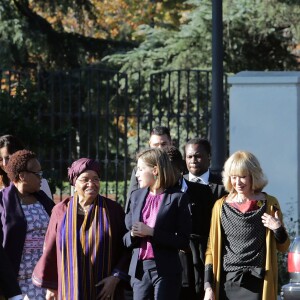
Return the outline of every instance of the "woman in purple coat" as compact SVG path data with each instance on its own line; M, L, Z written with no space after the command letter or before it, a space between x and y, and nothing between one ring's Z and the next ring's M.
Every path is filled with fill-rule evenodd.
M1 242L13 268L14 273L18 275L18 280L24 299L33 299L35 300L44 299L46 291L38 288L32 284L31 276L34 267L42 253L45 233L48 225L49 219L54 203L44 192L40 190L42 174L40 162L37 159L36 154L28 150L20 150L11 155L6 171L11 182L11 184L0 192L0 221L1 231L0 229Z

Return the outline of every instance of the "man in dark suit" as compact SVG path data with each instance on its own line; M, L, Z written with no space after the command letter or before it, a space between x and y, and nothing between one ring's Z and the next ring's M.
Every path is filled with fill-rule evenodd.
M152 129L152 130L150 134L149 145L150 148L164 148L164 147L172 145L172 142L169 128L162 126L157 126ZM129 199L132 192L133 191L139 188L138 183L136 176L136 168L135 166L133 170L131 176L130 183L127 195L127 198L125 206L125 212L127 212L130 206Z
M211 213L213 204L213 195L209 186L185 180L181 175L183 170L185 170L185 163L179 150L175 146L165 147L164 149L167 153L171 161L173 166L178 173L179 180L178 187L181 191L186 193L189 197L189 205L192 218L192 232L190 236L190 246L189 250L180 252L180 258L183 270L182 277L182 286L180 296L182 300L188 299L190 300L203 299L204 295L204 285L203 287L204 277L205 253L206 249L210 226Z
M210 164L211 152L211 146L208 140L203 138L193 138L186 143L185 148L185 155L186 165L189 173L184 175L184 178L189 181L196 182L202 184L207 185L211 188L213 195L213 202L227 194L222 183L222 177L218 174L212 173L209 168Z

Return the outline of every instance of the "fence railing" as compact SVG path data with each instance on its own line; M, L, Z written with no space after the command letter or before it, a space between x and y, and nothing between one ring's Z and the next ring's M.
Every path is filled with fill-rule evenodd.
M147 145L149 133L154 126L161 125L168 126L175 144L180 150L188 139L198 136L209 137L211 117L211 72L203 70L179 70L165 71L153 74L148 78L142 78L139 72L128 74L92 67L64 72L57 72L41 73L25 76L24 80L30 78L30 84L35 86L34 92L39 93L41 100L37 118L40 129L44 131L39 137L38 142L31 147L37 151L43 166L51 182L58 187L59 198L63 197L66 179L67 167L76 159L80 157L92 157L101 161L103 167L101 191L105 194L112 195L119 201L123 201L126 197L127 185L132 169L135 163L135 152ZM26 89L21 83L23 78L21 73L15 74L7 71L2 73L1 87L2 93L9 93L14 98L14 89L20 86ZM1 129L5 133L14 133ZM26 95L29 102L31 95Z

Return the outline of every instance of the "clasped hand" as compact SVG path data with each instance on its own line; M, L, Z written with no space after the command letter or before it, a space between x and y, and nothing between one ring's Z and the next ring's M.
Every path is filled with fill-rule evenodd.
M133 224L132 229L132 236L143 237L149 236L153 236L153 228L147 225L142 222L137 222Z

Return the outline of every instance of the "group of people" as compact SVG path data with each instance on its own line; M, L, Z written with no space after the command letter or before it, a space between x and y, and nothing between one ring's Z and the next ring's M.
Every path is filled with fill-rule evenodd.
M68 169L68 178L74 189L74 195L55 205L47 191L46 182L42 176L42 168L35 153L28 150L11 135L0 137L0 184L2 188L0 193L0 286L4 297L14 300L25 299L102 299L124 300L124 289L131 289L133 300L195 299L216 300L231 299L268 300L277 298L277 251L285 252L289 245L289 238L284 226L278 200L262 191L267 182L256 156L246 151L237 151L230 156L225 163L222 176L209 170L211 147L208 140L200 138L189 139L184 148L184 159L179 149L173 146L168 127L157 126L150 132L149 147L137 153L137 164L132 173L125 210L118 203L99 194L101 170L99 162L89 158L81 158L73 162Z

